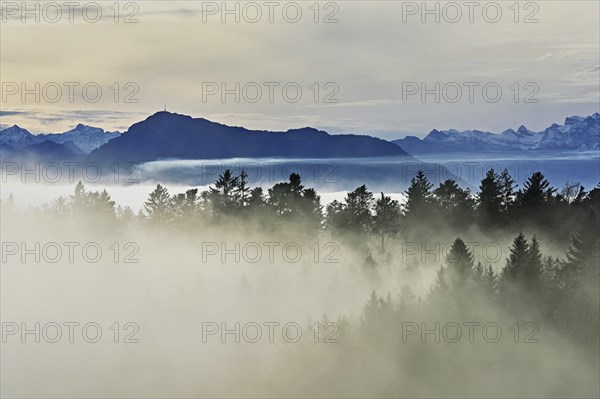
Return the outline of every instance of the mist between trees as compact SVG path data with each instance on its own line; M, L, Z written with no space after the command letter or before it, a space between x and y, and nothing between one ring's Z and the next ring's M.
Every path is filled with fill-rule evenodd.
M347 194L344 200L323 205L316 190L305 186L297 173L266 190L248 185L246 173L225 170L208 190L173 194L158 184L138 214L114 203L107 191L90 192L79 182L72 195L37 208L17 209L12 199L2 202L2 241L19 245L3 245L2 286L3 321L126 320L140 325L140 343L126 349L120 346L85 348L73 344L59 352L42 345L32 351L18 341L3 345L3 395L65 394L65 375L77 377L66 395L140 395L191 397L205 396L532 397L598 397L599 345L599 242L600 186L588 190L574 183L557 190L537 171L518 188L507 171L488 171L475 195L450 179L434 187L420 171L412 180L402 204L381 193L373 193L364 185ZM335 326L337 343L330 345L304 340L291 342L202 340L202 326L246 326L266 321L284 324L294 320L313 336L309 326ZM132 242L137 246L136 263L114 262L112 251L97 262L34 262L34 257L6 256L6 249L18 253L21 243L95 242L101 249ZM241 250L249 244L273 243L275 258L263 256L250 263ZM65 361L66 374L49 373L37 360L51 361L58 355ZM293 263L278 252L291 242L304 253ZM492 242L501 252L493 261L480 249ZM128 374L109 367L116 355ZM337 262L323 262L327 255Z

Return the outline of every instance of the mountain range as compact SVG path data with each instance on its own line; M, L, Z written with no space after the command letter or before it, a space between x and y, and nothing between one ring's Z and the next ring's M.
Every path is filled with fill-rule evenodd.
M107 132L100 128L79 124L75 128L63 133L59 133L39 134L35 135L24 129L16 125L0 131L0 155L9 158L18 158L32 156L45 159L61 159L74 157L80 155L87 154L106 143L110 140L120 136L121 132Z
M252 158L267 157L296 158L344 158L386 156L408 156L401 148L387 141L375 137L345 134L335 135L309 127L278 132L246 129L242 127L228 126L201 118L161 111L131 126L127 132L91 152L90 158L95 161L124 162L138 163L152 160L173 158L184 159L218 159L238 157Z
M402 139L391 141L412 155L438 153L465 153L474 152L478 153L512 151L596 151L600 149L600 114L596 113L586 117L574 116L566 118L563 125L553 124L544 130L539 132L532 131L521 125L517 130L509 129L499 134L476 130L458 131L453 129L440 131L434 129L423 139L413 136L408 136Z
M45 161L56 161L76 159L90 160L98 162L115 162L138 163L162 159L220 159L240 157L249 158L269 157L292 158L345 158L391 156L403 156L438 153L484 153L508 151L534 152L541 151L600 151L600 113L585 117L574 116L566 118L563 125L554 124L542 131L534 132L521 125L517 130L510 129L498 134L477 130L433 130L423 139L412 136L390 142L375 137L347 134L331 135L324 131L308 127L279 132L247 129L242 127L229 126L201 118L161 111L131 126L125 133L104 131L100 128L78 124L74 129L58 134L41 134L35 135L16 125L0 131L0 156L14 160L34 158Z

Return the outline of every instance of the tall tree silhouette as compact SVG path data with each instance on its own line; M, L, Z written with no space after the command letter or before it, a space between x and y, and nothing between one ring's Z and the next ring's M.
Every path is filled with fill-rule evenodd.
M515 198L515 194L514 190L517 186L514 180L507 169L505 167L498 178L500 184L501 190L501 212L505 221L510 217L510 212L514 204Z
M269 197L268 202L274 211L276 215L287 217L292 217L299 216L301 204L300 203L304 187L301 183L301 179L300 175L296 173L292 173L289 177L289 181L287 182L278 183L268 190Z
M503 204L503 187L499 177L493 168L492 168L486 172L486 176L482 179L477 197L477 211L480 219L483 225L490 226L497 225L502 218Z
M238 202L239 207L243 208L247 206L249 201L250 193L250 189L248 183L248 175L245 170L241 170L238 180L236 190L237 188L237 196Z
M525 268L525 263L527 262L529 245L523 233L519 233L514 239L510 249L510 253L505 266L502 271L501 277L503 284L515 282L521 275Z
M381 251L385 253L385 248L384 241L385 237L394 237L400 232L400 224L401 210L398 201L393 200L382 192L380 197L375 201L372 229L373 234L380 237L381 243Z
M366 185L362 185L351 192L347 193L345 200L345 206L342 213L344 226L350 231L366 234L371 230L372 219L371 208L373 201L373 193L367 190Z
M587 350L597 356L599 349L598 337L600 333L600 295L599 291L600 257L600 239L597 232L598 224L597 215L592 211L572 239L571 245L567 251L566 260L558 270L553 292L553 304L555 304L555 319L559 327L578 342L585 342Z
M164 223L169 220L171 213L171 198L166 188L159 184L149 195L148 199L145 203L144 208L151 222L160 223Z
M459 226L463 228L469 223L473 210L473 201L471 197L469 189L463 189L459 187L456 181L452 179L448 179L439 185L433 192L436 201L435 202L440 211L438 216L453 226Z
M406 200L404 208L406 212L404 216L406 232L414 237L420 237L423 233L424 226L428 225L429 218L433 215L430 214L433 200L431 189L434 186L429 181L422 170L419 170L415 178L411 179L411 184L405 192Z
M457 290L463 289L473 278L474 261L471 253L464 242L461 238L456 238L451 247L449 252L446 257L445 261L447 266L445 276L450 286Z
M541 172L535 172L524 182L523 189L518 192L517 197L520 207L526 211L540 211L545 210L545 206L551 202L553 198L553 194L557 191L555 188L551 187L549 182Z
M235 176L230 169L226 169L218 178L213 187L209 187L209 196L208 196L212 209L216 214L223 213L230 211L237 207L239 203L238 200L238 191L239 178Z

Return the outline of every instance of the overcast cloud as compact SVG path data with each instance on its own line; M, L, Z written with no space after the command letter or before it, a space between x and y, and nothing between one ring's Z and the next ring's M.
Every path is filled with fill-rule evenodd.
M463 16L454 24L444 19L455 19L456 9L439 6L439 24L432 13L423 24L420 3L380 1L321 2L316 24L314 1L280 2L273 10L274 23L269 23L269 7L260 1L254 9L240 6L240 23L235 23L233 14L222 15L221 2L163 1L121 2L118 24L107 2L97 23L86 22L79 7L73 13L75 22L71 23L66 9L57 23L48 22L56 10L42 10L39 24L29 14L24 24L19 10L7 9L7 1L2 2L1 44L2 126L17 124L34 132L62 132L81 122L112 130L121 130L166 106L171 111L257 129L281 130L309 125L336 133L348 132L374 135L389 139L412 135L423 136L433 128L479 129L497 132L523 124L536 131L573 114L584 115L598 111L600 78L599 1L521 2L518 17L511 2L481 2L473 11L473 23L469 22L469 9L458 1ZM231 93L222 102L220 94L206 95L207 88L233 87L240 82L239 103ZM434 88L437 81L440 85L440 102L435 102L435 95L407 94L406 89ZM40 101L31 93L22 101L21 83L32 89L40 82ZM94 98L96 86L103 90L97 102L86 101L81 87L92 82L87 95ZM288 96L293 99L297 86L303 91L297 102L285 101L282 87L288 83ZM303 13L298 23L287 22L283 16L284 6L290 21L299 7ZM53 81L63 88L57 102L54 86L42 87ZM65 82L77 82L71 99ZM496 24L485 20L493 20L498 6L503 13ZM501 98L492 103L496 87L503 89ZM263 13L260 21L251 24L258 8ZM269 102L269 86L264 82L273 82L273 101ZM261 86L262 96L255 102L248 101L257 97L256 86ZM487 83L490 97L486 100L482 89ZM462 88L462 96L455 100L457 86ZM469 98L469 84L473 86L472 103ZM126 16L138 23L123 23ZM324 19L339 20L335 23L323 23ZM437 3L427 2L432 10ZM231 10L236 2L227 2Z

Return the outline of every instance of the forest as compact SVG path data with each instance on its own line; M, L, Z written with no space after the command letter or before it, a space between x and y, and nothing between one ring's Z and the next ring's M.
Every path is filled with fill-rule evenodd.
M294 386L287 394L322 395L367 394L378 396L479 395L596 395L599 388L592 383L599 369L600 184L589 190L574 182L557 189L539 172L532 173L519 188L508 171L489 170L474 194L453 180L442 181L436 188L420 170L407 187L402 203L382 193L372 193L365 184L346 194L344 200L323 204L316 189L304 186L300 175L295 173L269 188L249 187L247 173L225 170L207 191L192 189L174 195L158 183L138 213L116 204L107 191L88 191L80 181L69 198L61 197L39 208L20 209L12 198L2 202L3 232L29 219L51 221L57 230L80 229L72 226L85 226L88 236L130 237L173 254L182 240L198 249L202 240L226 241L227 237L267 237L301 243L332 242L339 246L339 265L331 279L335 291L364 304L358 312L329 314L322 312L320 325L335 324L338 345L279 347L277 379L259 388L247 382L257 394L276 393ZM505 337L498 347L486 342L460 340L470 348L451 346L447 327L478 328L491 321L503 326ZM261 293L269 283L250 283L254 270L247 266L236 293L229 293L236 307L250 306L242 303L263 296L273 299L278 294ZM409 259L397 255L406 243L417 243L419 248L434 248L437 243L450 243L438 262L426 254ZM491 264L468 246L473 240L495 242L504 249L501 261ZM294 380L300 365L310 365L314 369L301 381ZM523 372L544 381L545 387L530 388ZM575 369L579 377L552 378ZM361 282L361 290L347 280L350 275ZM446 349L428 345L443 338ZM162 266L173 270L179 267L175 261ZM414 337L422 346L406 343ZM200 254L192 248L195 265ZM489 372L504 375L490 380ZM295 268L283 262L277 268ZM311 266L326 269L326 263Z

